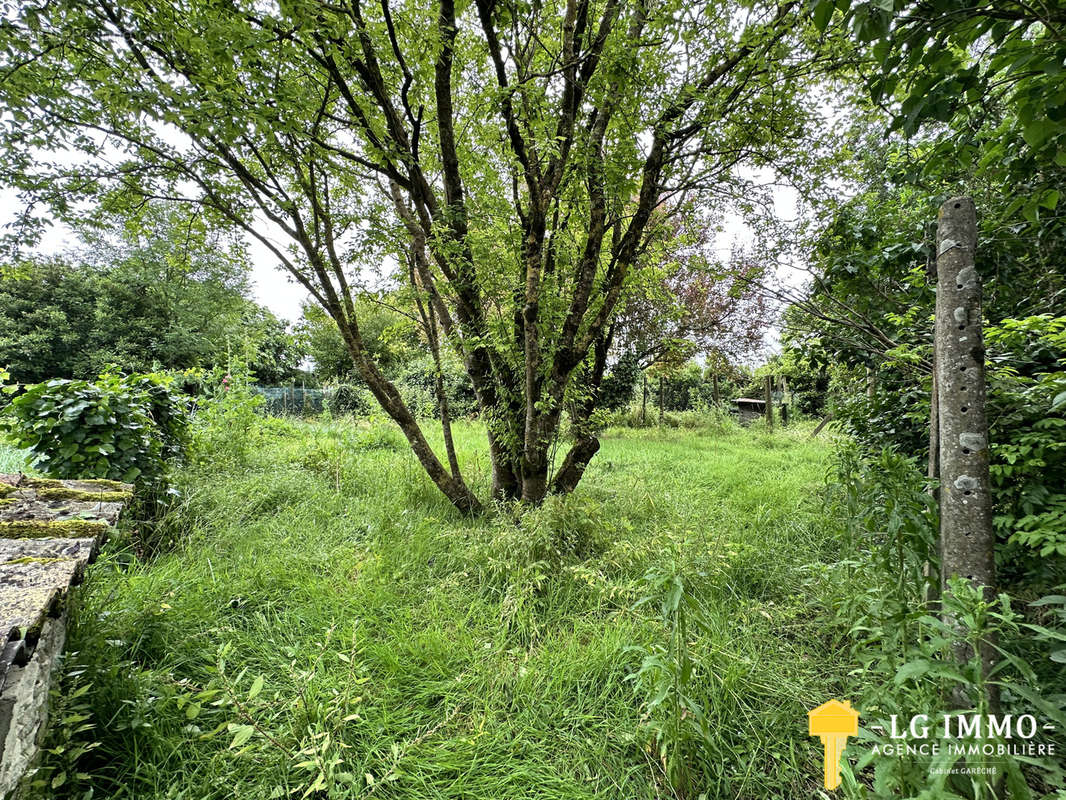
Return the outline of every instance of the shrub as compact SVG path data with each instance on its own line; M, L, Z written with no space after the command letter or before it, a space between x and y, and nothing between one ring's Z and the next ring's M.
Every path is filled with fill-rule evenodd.
M370 414L376 405L367 388L358 385L347 383L341 383L326 389L324 407L332 415L336 416L343 415L364 416Z
M412 413L420 417L438 417L440 413L436 389L436 367L432 358L428 355L409 361L396 379L397 386ZM457 358L447 353L442 353L442 369L444 389L448 400L450 415L453 419L477 413L477 403L472 383Z
M167 376L158 373L123 377L107 374L95 382L79 380L52 380L30 386L13 400L4 414L4 426L16 446L28 449L35 467L47 475L59 478L101 478L135 483L143 487L158 488L165 484L168 462L183 459L188 442L187 404L184 398L172 391Z

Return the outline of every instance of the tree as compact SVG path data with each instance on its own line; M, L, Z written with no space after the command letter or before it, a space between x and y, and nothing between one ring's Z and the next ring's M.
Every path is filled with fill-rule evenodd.
M55 258L21 262L3 267L0 273L0 362L10 370L14 381L20 383L36 383L51 377L70 377L92 371L88 363L95 353L88 345L94 325L99 292L95 274L74 268Z
M265 376L292 376L301 358L283 323L248 298L247 263L242 245L208 229L198 216L151 205L119 221L107 215L76 227L83 244L61 256L20 260L3 268L0 278L0 363L8 364L15 380L29 384L55 377L93 379L111 364L132 372L212 366L225 360L228 349L248 340L259 353L253 368Z
M402 310L402 298L392 297L385 293L356 295L354 303L359 320L364 349L386 375L392 375L404 362L425 352L424 345L418 341L418 326L408 311ZM301 318L296 327L313 362L315 375L321 380L343 382L359 377L354 361L336 322L316 303L304 303Z
M812 127L796 82L811 72L802 7L794 0L688 7L681 3L611 0L528 6L511 0L439 1L432 5L288 0L275 6L252 2L50 1L24 4L4 25L2 98L12 122L3 138L4 176L63 214L87 188L119 187L128 195L195 203L263 244L336 322L357 369L384 410L397 422L427 474L458 509L475 511L481 504L456 469L453 449L445 468L397 390L367 350L354 298L368 266L395 257L470 376L488 432L494 496L539 503L549 491L572 491L600 445L589 420L610 347L611 323L647 250L664 229L652 212L668 197L722 199L744 191L736 167L773 163ZM66 147L93 156L87 169L45 163L33 153ZM570 408L575 441L554 472L551 457L565 406Z
M289 326L268 309L248 302L243 315L242 323L244 335L255 345L255 359L248 365L257 383L268 385L275 385L294 381L307 374L300 369L305 356L305 351L299 336L289 331Z
M1031 222L1057 208L1062 184L1040 169L1041 164L1066 167L1066 94L1062 93L1060 76L1066 56L1066 12L1059 3L987 0L896 0L889 2L836 3L860 42L869 42L870 61L864 77L872 100L892 113L892 126L909 136L950 123L931 155L955 161L962 169L998 177L1010 182L1017 191L1012 210L1022 210ZM831 17L833 3L818 0L823 14L815 13L825 27Z
M713 249L714 219L694 208L685 208L667 222L667 234L650 248L644 258L649 264L630 291L613 324L613 347L619 354L632 353L643 370L661 361L682 364L695 354L712 355L718 360L734 362L755 354L763 347L763 335L777 316L778 306L760 285L768 277L766 268L744 253L734 252L729 259L718 258Z

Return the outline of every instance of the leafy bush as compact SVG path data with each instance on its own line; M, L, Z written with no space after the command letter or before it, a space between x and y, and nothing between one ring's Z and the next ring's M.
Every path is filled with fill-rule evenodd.
M984 329L987 343L987 400L994 523L997 534L997 560L1002 580L1017 584L1031 579L1044 588L1066 580L1066 434L1066 318L1043 314L1020 319L1005 319ZM924 461L929 447L930 383L927 377L917 381L913 373L882 369L877 375L876 391L869 397L863 370L838 370L834 412L846 431L854 437L864 454L876 456L884 447L911 454Z
M633 353L628 352L623 354L603 378L598 392L599 404L601 408L613 411L625 408L633 400L637 382L640 372L639 358Z
M374 399L365 387L349 383L342 383L327 388L325 395L325 409L334 416L344 415L363 416L370 414L376 406Z
M438 417L440 412L436 389L437 371L432 357L427 355L409 361L395 378L398 388L412 412L418 417ZM478 410L475 393L471 381L457 358L442 352L442 369L444 389L448 400L450 417L457 418L474 414Z
M1046 585L1061 582L1066 564L1066 369L1066 318L1042 315L1021 319L1008 319L986 331L990 349L1003 355L994 355L988 376L991 429L991 473L995 510L994 522L1001 541L1007 542L1003 560L1012 577L1019 577L1019 566Z
M76 380L53 380L31 386L15 398L5 412L4 425L15 445L29 450L35 467L50 476L60 478L100 478L130 482L146 487L157 488L165 483L168 463L183 459L189 438L186 400L171 389L169 377L156 373L128 376L105 375L95 382Z

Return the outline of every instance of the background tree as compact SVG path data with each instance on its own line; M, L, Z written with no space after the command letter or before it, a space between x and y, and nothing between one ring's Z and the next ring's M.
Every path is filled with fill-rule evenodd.
M600 444L589 424L610 346L610 324L645 252L660 230L652 212L664 199L678 194L720 199L743 192L737 165L765 165L782 157L812 126L795 81L810 72L801 7L792 1L691 7L639 0L575 1L559 7L486 0L459 6L448 0L424 6L292 0L277 7L248 2L72 2L26 3L4 23L2 98L13 120L4 137L4 177L62 214L89 188L118 185L128 194L197 203L265 245L337 323L355 365L383 409L397 422L429 477L459 509L480 506L462 477L443 465L400 395L365 346L352 290L363 280L362 264L380 262L399 232L407 233L396 261L404 264L471 378L488 431L495 496L537 503L549 492L573 490ZM36 154L66 147L92 156L90 168L53 165ZM554 472L551 457L567 405L576 439Z
M247 340L260 354L252 368L266 381L292 378L302 359L284 323L249 299L248 265L243 244L208 228L200 217L150 205L121 222L107 216L76 228L83 244L61 256L23 260L4 267L0 273L0 362L8 364L14 379L27 384L55 377L93 379L109 364L132 372L214 366L225 361L228 350Z
M387 375L393 375L408 361L425 353L425 344L419 341L417 324L409 311L403 311L403 298L382 292L357 295L354 304L361 323L360 328L365 350ZM314 303L305 303L295 329L313 363L314 374L321 380L336 382L361 381L350 352L336 323L321 306Z
M762 288L762 282L773 279L770 271L745 253L734 252L727 258L720 257L714 249L716 223L712 216L689 207L668 220L662 241L654 243L645 256L650 265L632 285L613 325L613 349L619 354L632 353L643 370L662 360L684 363L690 356L715 354L730 363L753 357L764 347L764 335L776 318L780 308Z

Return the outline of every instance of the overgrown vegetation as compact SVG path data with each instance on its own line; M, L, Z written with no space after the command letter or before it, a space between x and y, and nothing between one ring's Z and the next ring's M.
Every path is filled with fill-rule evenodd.
M1040 741L1063 747L1066 649L1066 228L1060 200L1066 180L1066 12L1047 0L723 0L707 4L630 0L330 3L187 0L29 0L0 19L0 179L25 201L3 242L19 252L52 220L72 222L89 249L52 259L18 252L0 268L0 358L27 386L5 413L18 450L0 449L0 467L134 480L157 499L96 566L76 618L62 714L34 786L40 797L549 797L800 798L816 792L817 744L803 734L803 713L831 697L853 700L864 725L845 752L843 796L916 800L1045 800L1066 797L1066 774L1055 757L980 753L1004 744L1003 728L958 734L977 754L887 754L898 720L952 712L1040 723ZM247 299L248 241L262 245L310 297L295 333ZM305 352L325 390L317 421L270 418L253 382L291 381L286 411L296 411L295 380ZM789 413L740 430L726 410L738 395L784 401ZM783 308L782 352L756 367L751 360ZM807 269L809 281L774 280L775 264ZM728 242L716 234L742 218L753 237ZM834 425L820 440L805 440L809 416Z
M65 679L68 689L92 685L58 713L52 751L37 776L37 796L79 796L86 789L111 797L486 797L653 797L658 796L809 797L815 786L817 755L800 722L814 701L832 693L847 669L814 611L826 592L810 585L811 565L832 562L836 552L816 505L829 442L717 426L684 432L608 430L603 453L582 492L525 514L468 519L455 512L419 470L394 429L367 422L266 422L244 462L198 458L177 476L182 496L157 529L175 548L143 564L119 544L95 566L78 604ZM478 485L490 481L477 424L455 427L463 468ZM677 610L698 605L679 641Z
M991 603L963 580L943 600L960 625L946 625L941 616L935 539L937 506L916 463L887 448L874 457L864 457L853 443L835 456L826 511L838 527L839 561L826 567L818 579L834 596L826 612L827 630L838 630L850 666L848 685L864 713L858 748L852 749L854 769L845 779L844 792L847 797L1027 798L1060 797L1066 790L1066 775L1059 756L1001 757L954 755L944 746L937 758L925 753L876 755L873 747L899 746L889 732L905 727L913 714L936 712L953 707L983 715L995 713L1016 719L1026 714L1037 714L1050 727L1040 729L1040 741L1053 743L1059 753L1066 744L1066 719L1061 700L1066 696L1063 603L1062 593L1040 598L1014 585L1014 598L1004 591ZM985 671L977 657L959 665L952 649L959 642L995 641L1000 660L991 673ZM962 739L965 744L1009 744L1012 739L983 732ZM997 687L1000 708L988 706L988 686ZM892 715L903 721L893 728Z

